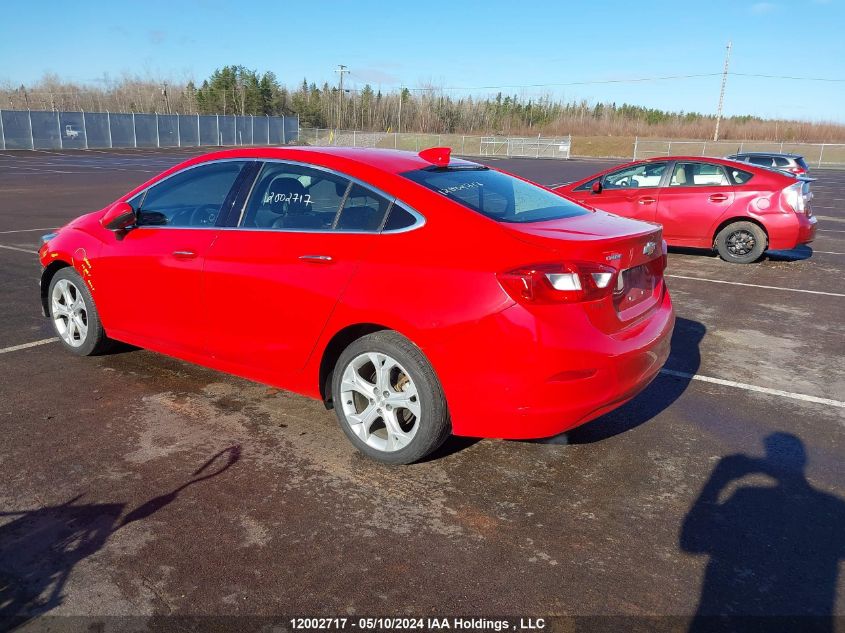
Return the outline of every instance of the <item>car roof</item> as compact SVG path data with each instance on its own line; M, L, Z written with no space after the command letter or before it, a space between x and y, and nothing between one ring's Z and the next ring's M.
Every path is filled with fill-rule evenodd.
M677 161L713 162L723 164L733 164L737 162L733 160L719 157L704 156L698 155L677 155L673 156L660 156L647 158L635 162L654 162Z
M328 162L334 162L338 159L372 167L385 172L395 174L430 167L434 164L420 157L418 153L402 150L375 148L325 147L299 146L285 146L283 147L257 148L241 148L214 152L202 155L197 162L229 158L281 159L324 165ZM482 165L466 160L452 157L449 165Z
M749 152L743 151L731 155L734 156L770 156L775 157L798 158L803 158L803 156L799 154L792 153L772 152L757 152L753 151Z

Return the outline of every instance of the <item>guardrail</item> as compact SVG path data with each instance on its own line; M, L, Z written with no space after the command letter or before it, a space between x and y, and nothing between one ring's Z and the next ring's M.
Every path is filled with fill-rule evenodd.
M264 145L278 145L298 140L298 117L235 115L196 115L89 112L0 110L0 150L21 149L157 148L168 147Z

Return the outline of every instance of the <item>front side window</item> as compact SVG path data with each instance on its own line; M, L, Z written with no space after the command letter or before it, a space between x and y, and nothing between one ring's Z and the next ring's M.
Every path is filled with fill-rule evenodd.
M708 163L677 163L673 171L670 183L670 187L681 186L728 186L731 184L724 169L719 165Z
M452 201L497 221L504 222L537 222L583 215L590 213L587 209L556 194L531 183L486 167L458 168L442 168L432 167L402 173L404 177L445 197Z
M215 225L221 208L246 163L242 161L220 161L200 165L186 169L173 175L148 189L140 200L138 211L138 226L200 227Z
M268 162L263 167L255 183L241 220L240 226L246 228L312 230L328 230L332 228L340 206L351 184L349 180L335 174L300 165Z
M658 187L668 163L666 162L651 162L628 167L610 173L605 176L601 186L605 189L648 188L653 188Z

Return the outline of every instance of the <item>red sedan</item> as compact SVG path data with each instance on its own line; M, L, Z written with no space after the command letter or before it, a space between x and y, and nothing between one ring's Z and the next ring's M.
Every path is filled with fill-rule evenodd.
M188 160L128 193L104 209L80 217L43 240L41 302L65 348L81 356L101 352L115 339L324 400L335 409L342 429L359 450L386 463L410 463L435 450L449 434L505 438L537 438L560 433L625 403L649 383L666 360L675 315L663 281L665 246L658 226L590 210L525 180L471 162L450 159L449 149L430 149L417 154L396 151L330 148L228 150Z
M653 158L616 167L576 182L560 186L555 190L571 199L622 216L662 224L666 241L672 246L715 249L724 260L735 263L749 263L757 261L766 249L779 250L791 249L814 240L817 222L809 208L809 180L792 177L782 172L725 159L680 156Z

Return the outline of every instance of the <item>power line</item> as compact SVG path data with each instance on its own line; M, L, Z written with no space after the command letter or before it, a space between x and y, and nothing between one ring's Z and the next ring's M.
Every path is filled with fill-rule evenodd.
M845 78L831 78L809 77L792 76L782 75L754 74L756 73L742 73L732 72L728 74L735 76L750 77L789 80L812 81L828 82L845 83Z
M530 84L489 85L483 86L464 87L456 86L421 88L405 88L414 91L445 90L465 90L463 91L514 88L528 88L559 87L583 85L609 84L618 83L631 83L694 78L718 76L723 73L703 73L699 74L677 75L652 77L583 81L551 83ZM350 75L361 81L367 81L363 78L352 73ZM388 87L399 87L399 84L388 84Z
M471 86L452 86L421 88L405 88L411 91L425 91L438 90L461 91L531 88L564 87L571 86L650 82L655 81L680 80L698 78L724 76L724 72L678 75L616 79L530 84L514 84ZM727 76L752 77L785 80L813 81L845 83L845 78L830 78L810 77L748 73L728 72ZM367 79L350 72L350 76L363 82L370 83ZM387 84L386 87L400 87L400 84Z

